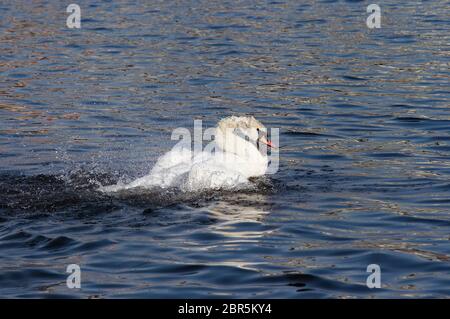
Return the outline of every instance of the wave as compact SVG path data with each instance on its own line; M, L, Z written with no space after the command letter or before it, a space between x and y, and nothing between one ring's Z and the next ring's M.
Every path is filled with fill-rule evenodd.
M118 178L110 173L94 174L85 169L60 175L46 175L42 174L31 176L8 174L0 174L0 211L2 215L10 213L31 214L35 216L39 213L50 213L59 212L87 214L96 214L110 212L128 206L139 207L148 212L165 207L181 204L185 204L198 206L215 199L232 199L237 192L244 194L266 194L274 192L276 187L274 180L266 177L252 178L245 188L204 190L193 192L184 192L176 187L162 188L158 186L150 187L139 187L124 189L111 193L99 191L100 185L108 183L118 183Z

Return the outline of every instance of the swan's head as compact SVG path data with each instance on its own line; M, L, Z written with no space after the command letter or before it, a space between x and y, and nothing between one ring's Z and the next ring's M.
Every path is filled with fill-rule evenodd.
M215 139L218 146L222 151L229 153L233 153L240 156L251 157L262 156L267 158L267 147L273 147L272 143L267 138L267 130L261 123L252 116L246 117L242 116L238 117L234 116L230 116L219 121L216 131Z

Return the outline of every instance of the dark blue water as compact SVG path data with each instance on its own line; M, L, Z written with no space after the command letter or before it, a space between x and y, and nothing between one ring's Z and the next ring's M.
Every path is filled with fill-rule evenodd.
M177 297L369 298L450 297L450 51L449 1L378 1L382 11L382 28L370 30L365 26L367 1L103 1L77 1L82 11L82 26L80 30L66 28L66 3L59 1L8 1L0 3L0 297L51 297ZM214 126L218 119L230 115L252 114L269 127L280 128L280 168L277 173L257 181L256 189L245 191L220 191L185 194L172 190L135 191L111 197L96 191L99 183L112 184L119 180L130 181L147 173L159 156L172 148L171 133L175 127L192 128L194 119L202 119L207 127ZM78 263L82 272L81 290L66 287L66 266ZM366 285L368 264L380 265L382 289L369 289Z

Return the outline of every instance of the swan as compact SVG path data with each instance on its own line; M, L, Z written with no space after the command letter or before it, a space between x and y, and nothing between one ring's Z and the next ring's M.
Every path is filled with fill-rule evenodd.
M112 192L140 187L146 188L157 187L165 188L178 187L185 191L196 191L210 189L232 188L249 182L249 178L265 175L268 165L267 147L276 148L267 137L266 128L252 116L230 116L219 121L214 133L213 152L192 152L190 147L176 145L172 150L159 158L149 174L127 184L120 183L116 185L105 186L101 187L101 191Z

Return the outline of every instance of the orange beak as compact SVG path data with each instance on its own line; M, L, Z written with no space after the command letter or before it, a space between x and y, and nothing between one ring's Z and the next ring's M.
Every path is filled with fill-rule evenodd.
M271 148L277 149L277 147L269 140L263 139L265 140L260 141L262 142Z

